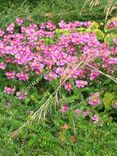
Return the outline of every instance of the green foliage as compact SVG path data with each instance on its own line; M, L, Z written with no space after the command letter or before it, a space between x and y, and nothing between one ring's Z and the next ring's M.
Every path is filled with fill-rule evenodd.
M97 5L95 1L84 0L86 1L76 0L50 0L52 1L44 0L33 0L35 1L29 0L8 0L4 1L0 1L0 12L1 10L0 17L0 23L1 27L6 25L7 23L12 22L14 21L16 17L21 17L25 18L28 16L29 16L34 19L35 22L42 22L50 20L54 20L56 23L61 20L70 21L76 20L85 21L91 20L104 21L104 19L107 13L107 8L111 9L111 11L109 14L109 18L116 16L116 12L114 8L116 8L116 1L112 1L114 2L110 4L109 0L102 0L97 3Z
M108 110L110 110L113 104L116 99L115 93L112 93L106 92L104 95L103 101L105 109Z
M110 45L113 45L113 38L114 40L117 36L116 34L110 33L111 34L107 34L104 39L104 42Z
M117 87L110 79L103 77L93 84L93 82L87 87L81 90L74 87L72 92L66 92L62 86L54 98L53 96L48 103L49 105L46 111L47 116L44 122L39 122L35 121L23 128L18 134L13 132L17 129L30 118L32 114L42 106L53 92L59 85L59 82L56 78L53 82L47 83L40 77L38 82L31 86L29 90L30 94L23 102L11 96L7 96L2 92L3 88L3 81L7 85L9 85L5 78L0 79L0 145L0 156L40 156L38 155L45 156L90 156L117 156L117 126L116 122L112 121L111 118L116 120L116 110L112 111L112 106L116 99ZM28 15L32 19L37 23L44 22L50 20L54 21L56 23L61 20L70 21L78 20L83 21L91 20L93 23L91 29L79 28L76 30L81 33L87 31L94 32L99 40L107 43L113 46L113 40L116 36L116 30L107 30L106 24L102 23L106 14L104 13L104 9L107 4L108 0L103 0L97 5L91 8L91 1L87 1L86 5L84 5L84 1L78 0L50 0L52 1L44 0L12 0L4 1L0 0L0 24L3 28L7 23L15 21L15 17L22 17L26 19ZM102 98L103 103L97 108L95 110L90 107L87 102L87 97L93 92L100 92L104 94ZM90 115L86 117L80 116L74 113L74 109L80 109L81 111L90 110L92 111ZM56 29L56 36L59 37L59 36L69 34L69 30ZM100 119L99 123L92 123L91 118L95 113L99 115ZM61 108L65 103L70 107L68 112L64 113L59 112ZM44 42L48 45L52 44L56 41L55 39L43 38ZM108 18L115 16L117 12L113 11ZM28 85L17 84L23 88L24 88ZM108 20L108 23L115 19L115 18ZM103 83L99 84L101 79L103 79ZM33 82L33 78L29 83ZM17 83L17 80L12 83ZM93 20L99 21L97 23ZM72 80L69 81L73 84ZM111 119L107 116L110 115Z
M94 28L92 29L86 29L86 32L93 32L96 36L98 40L102 40L103 42L104 36L103 30L102 32L100 29L96 29Z
M55 111L51 116L49 114L45 123L38 123L34 122L26 127L17 135L16 134L11 137L10 134L12 132L20 126L24 121L28 115L29 111L32 111L36 109L36 107L32 109L31 106L27 106L23 105L16 106L12 104L9 106L5 105L0 108L0 155L2 156L6 155L12 156L28 155L32 156L45 155L52 156L56 155L61 156L68 155L68 156L80 154L78 155L88 155L92 156L93 152L96 156L100 155L101 156L106 155L106 156L110 155L115 156L117 155L116 149L117 143L116 139L117 135L116 129L117 127L116 123L112 123L111 120L103 116L102 123L96 124L90 123L82 118L81 117L73 116L73 112L72 110L67 114L62 117L59 111ZM64 127L66 123L66 128Z

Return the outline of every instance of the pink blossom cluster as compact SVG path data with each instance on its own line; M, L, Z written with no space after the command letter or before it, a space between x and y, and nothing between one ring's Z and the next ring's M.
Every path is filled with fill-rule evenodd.
M117 109L117 101L115 101L113 105L114 106L112 107Z
M81 116L85 117L89 116L91 120L95 123L99 122L100 118L99 115L96 114L92 115L93 111L92 113L92 110L88 110L84 111L80 109L75 109L74 112L76 116Z
M117 21L113 21L106 24L107 29L111 30L112 29L116 28L117 26Z
M4 90L5 93L10 94L14 94L15 90L15 87L5 87Z
M25 21L20 18L16 18L16 24L12 23L7 26L5 30L0 29L0 72L4 73L4 74L8 80L13 79L20 81L29 81L32 76L36 74L39 75L43 75L43 78L49 81L59 78L63 76L67 76L70 74L69 78L74 80L76 87L81 88L86 87L95 79L100 75L98 71L92 70L85 66L83 67L78 67L75 71L74 69L75 65L79 62L86 62L88 63L97 69L102 69L109 73L116 70L117 60L116 54L117 50L117 44L115 47L111 47L108 45L97 40L97 39L94 33L88 32L80 33L74 28L81 27L90 27L92 22L79 22L79 21L67 23L64 21L59 22L59 28L64 29L68 29L69 33L65 35L58 35L55 30L57 26L53 22L49 21L45 23L38 24L32 23L25 27ZM68 81L64 86L67 91L71 91L73 87ZM49 39L53 41L52 44L47 44L44 40ZM26 96L19 93L18 96L23 98ZM16 92L20 92L16 87ZM8 90L8 94L13 92ZM7 93L7 89L6 87L5 92ZM13 86L4 86L7 87L12 87ZM87 82L89 78L89 82ZM19 29L16 28L19 27Z
M68 111L69 109L69 107L66 103L65 105L61 107L60 111L63 112L63 113Z
M86 27L86 28L90 27L92 23L89 21L85 22L81 22L77 21L68 23L68 25L65 21L61 20L63 21L59 22L59 25L61 29L71 29L81 27Z
M101 104L101 99L100 101L99 93L97 92L92 94L91 95L88 100L88 103L93 106L99 106L97 105Z

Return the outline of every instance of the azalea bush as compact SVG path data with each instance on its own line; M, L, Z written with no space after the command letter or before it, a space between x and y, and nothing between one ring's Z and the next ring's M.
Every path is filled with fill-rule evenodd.
M86 22L81 22L77 21L68 23L61 21L56 25L50 21L38 24L32 23L27 19L25 22L22 18L16 18L16 23L12 23L6 26L4 30L0 28L0 62L1 80L2 84L0 89L3 97L7 94L13 98L21 100L25 104L38 103L46 93L47 98L52 95L57 88L56 102L61 103L58 107L62 113L69 111L70 106L74 107L74 112L80 114L80 113L91 117L92 121L97 122L100 120L100 112L106 111L108 115L113 115L115 119L117 104L117 99L116 95L117 91L117 39L116 31L117 25L117 18L110 19L106 24L88 21Z

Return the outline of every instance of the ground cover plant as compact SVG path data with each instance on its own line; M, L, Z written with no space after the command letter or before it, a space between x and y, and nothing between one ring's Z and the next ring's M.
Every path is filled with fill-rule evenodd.
M56 2L40 1L43 7L46 3L46 8L42 7L40 10L40 15L46 12L46 18L41 17L38 21L37 12L33 11L31 12L27 9L24 15L21 8L29 7L39 4L38 1L24 3L27 1L24 1L19 9L20 18L14 11L15 14L7 15L4 21L8 25L1 24L0 33L0 119L0 155L16 155L20 156L30 155L34 156L45 155L52 156L56 155L61 156L67 155L72 156L112 156L117 155L117 140L116 138L117 134L116 130L117 126L117 69L117 18L115 17L108 20L106 18L114 13L114 9L108 9L108 14L103 16L103 20L93 21L85 20L90 17L82 18L82 21L77 20L75 13L70 12L70 17L61 15L53 19L52 14L48 14L50 6L53 5L52 10L53 14L56 14L55 8ZM68 7L71 3L65 3L65 1L60 1L56 4L62 3L63 8ZM90 2L92 9L100 1L96 1L95 4ZM86 1L82 6L82 8L86 7L89 1ZM9 4L13 4L8 12L13 10L14 5L11 1ZM80 7L79 15L83 11ZM59 12L61 12L58 4ZM3 11L1 15L5 15ZM27 12L29 16L27 18Z
M1 46L0 66L1 74L1 103L5 104L1 110L3 113L4 106L6 109L6 115L11 116L10 119L18 115L19 121L15 120L13 126L9 125L6 118L1 123L2 127L6 123L8 129L10 128L10 133L6 137L7 129L2 136L2 144L9 144L12 141L13 146L8 147L8 154L24 155L25 151L28 153L28 148L31 148L32 155L39 155L47 154L48 152L44 146L49 148L49 155L57 155L56 150L52 151L52 146L58 150L58 155L74 154L75 155L91 155L93 150L94 155L116 155L116 149L110 149L99 152L100 147L90 150L91 145L84 147L80 145L79 140L84 138L78 135L78 129L85 131L89 125L90 132L89 136L96 127L97 129L95 136L99 139L104 133L102 129L112 125L116 126L116 115L117 99L116 95L117 91L116 67L117 61L117 37L116 35L117 19L113 18L104 25L100 25L100 23L87 21L88 22L81 22L77 21L68 23L62 21L57 25L50 21L45 23L35 24L21 18L16 18L16 23L12 23L6 26L6 28L0 30L0 34L1 38L0 42ZM109 143L106 146L116 144L116 140L114 138L116 134L113 127L112 132L108 137L108 129L102 141L104 141L110 137ZM87 134L83 141L87 145L87 137ZM43 136L38 139L38 133ZM4 155L4 147L1 154ZM59 145L62 143L64 148ZM12 110L9 113L9 108ZM20 152L17 151L20 147ZM18 107L22 110L16 109ZM96 143L100 146L99 142ZM30 136L32 133L33 137ZM11 141L9 139L11 136Z

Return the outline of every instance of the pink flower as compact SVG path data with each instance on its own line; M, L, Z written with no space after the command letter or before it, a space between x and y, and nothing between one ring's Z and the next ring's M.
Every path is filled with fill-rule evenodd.
M59 75L61 76L63 74L64 70L64 68L63 67L59 67L55 69L55 72Z
M18 80L23 80L24 81L29 79L28 76L28 74L21 72L22 73L17 73L16 76L20 79Z
M43 23L43 22L39 25L40 29L45 29L46 27L46 23Z
M22 18L16 18L16 22L19 26L23 24L23 22L24 22Z
M99 116L95 114L95 115L90 118L92 119L94 123L97 123L99 120Z
M14 63L12 58L8 57L6 57L6 62L12 64Z
M5 93L9 94L13 94L15 91L15 86L14 88L10 87L5 87L4 90Z
M20 91L16 93L17 98L20 99L25 99L27 95L27 92L21 91Z
M2 62L0 64L0 69L4 70L6 68L6 64Z
M72 88L72 86L70 82L67 82L65 85L65 89L68 91L70 91Z
M114 29L117 25L117 21L113 21L106 24L107 29Z
M60 111L63 112L67 112L69 110L69 106L68 105L64 105L61 109Z
M99 93L97 92L93 94L89 97L88 102L90 105L95 106L99 106L97 105L101 104L101 99L100 101Z
M5 32L4 31L0 29L0 37L4 35Z
M93 80L101 74L97 71L93 70L92 69L90 76L90 80Z
M91 21L86 21L88 22L84 22L84 26L88 28L89 27L92 25Z
M15 62L19 64L23 64L25 61L24 62L24 57L22 57L20 53L17 53L15 56Z
M117 38L113 40L116 45L117 45Z
M66 25L65 21L61 20L58 24L60 28L65 29L67 24Z
M117 108L117 101L116 101L113 106L113 108Z
M15 72L11 71L7 72L6 71L6 75L8 79L12 79L15 78Z
M49 21L48 20L46 27L51 30L53 30L57 27L56 26L53 22Z
M117 58L110 58L108 63L111 64L117 64Z
M10 33L13 33L15 27L14 23L11 23L11 24L7 26L6 30Z
M51 81L56 78L57 78L57 74L53 73L55 72L52 72L48 73L45 77L45 79Z
M83 116L85 117L89 115L91 112L91 110L86 110L88 111L83 112Z
M81 115L82 111L79 109L75 109L74 112L76 115Z
M79 88L82 88L88 85L88 82L86 81L81 80L77 80L76 82L76 86Z

